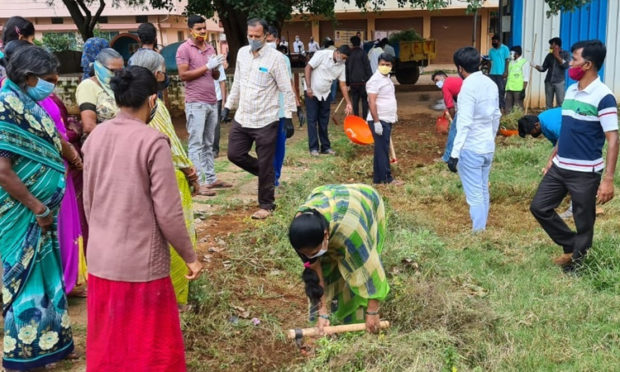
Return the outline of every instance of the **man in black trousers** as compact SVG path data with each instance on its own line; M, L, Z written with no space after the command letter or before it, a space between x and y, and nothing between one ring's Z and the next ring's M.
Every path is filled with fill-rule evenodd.
M346 62L346 83L350 90L349 92L353 106L353 111L354 115L366 118L368 111L368 100L365 85L372 75L369 60L364 50L360 47L361 41L358 36L353 36L350 40L352 47L349 57ZM362 111L360 116L359 106L361 100Z

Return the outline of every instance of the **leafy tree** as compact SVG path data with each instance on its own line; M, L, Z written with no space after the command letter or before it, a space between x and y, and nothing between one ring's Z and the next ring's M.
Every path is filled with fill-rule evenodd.
M231 50L236 50L247 43L246 37L247 29L246 20L254 17L263 18L280 30L286 20L291 18L293 12L297 12L303 15L315 14L333 18L335 1L331 0L188 0L188 5L186 9L186 14L200 14L211 18L216 12L223 25L227 40ZM439 10L449 5L450 0L397 0L398 7L415 7L430 10ZM571 10L590 2L592 0L545 0L550 8L548 15L556 14L562 10ZM378 11L386 4L386 0L342 0L347 3L352 4L359 8L371 11ZM483 0L467 0L467 12L472 12L481 7ZM236 56L231 54L230 58L233 63Z
M44 33L42 40L42 45L47 49L52 52L58 52L72 50L77 50L77 39L74 33L58 33L53 32L49 33Z
M69 12L83 40L87 39L94 36L94 30L101 15L107 4L105 0L62 0ZM170 10L178 0L111 0L111 6L117 6L124 4L131 6L149 6L156 9L166 9ZM90 11L89 6L97 4L97 9L94 14ZM61 0L46 0L49 5Z

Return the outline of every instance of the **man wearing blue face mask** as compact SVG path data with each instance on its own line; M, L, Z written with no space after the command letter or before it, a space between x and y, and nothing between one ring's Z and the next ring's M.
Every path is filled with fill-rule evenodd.
M233 84L221 117L227 117L230 110L237 106L236 111L229 134L228 151L228 159L237 166L258 177L258 200L259 208L251 217L255 219L267 219L275 208L275 179L273 163L278 135L279 116L278 94L282 93L284 100L284 119L291 125L292 113L297 111L290 77L286 63L281 53L274 48L265 46L268 24L262 19L250 19L247 24L247 36L249 45L240 48L238 52ZM248 154L256 142L256 158Z

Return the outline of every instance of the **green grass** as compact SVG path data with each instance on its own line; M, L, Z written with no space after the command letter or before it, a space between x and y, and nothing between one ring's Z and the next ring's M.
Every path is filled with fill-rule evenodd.
M618 217L620 204L617 199L604 206L606 213L597 220L594 243L582 272L575 277L564 274L549 261L560 252L527 211L551 147L546 140L511 138L499 141L490 180L492 199L490 225L486 232L472 235L466 206L459 179L440 163L418 168L400 164L395 171L408 184L401 188L380 188L388 207L388 236L382 257L391 287L390 295L381 308L382 316L394 325L381 335L349 334L316 342L314 357L302 358L292 343L284 339L285 328L307 326L303 288L299 276L303 268L287 240L287 228L296 208L314 187L327 183L371 182L372 159L355 148L340 134L333 133L334 147L340 156L311 159L307 156L306 140L301 140L288 148L286 164L300 170L301 176L289 182L280 190L274 217L265 223L249 222L248 229L230 237L227 243L229 265L192 284L190 300L196 310L182 315L190 370L400 371L404 370L437 371L467 370L486 371L615 371L620 367L620 242ZM233 306L241 306L262 322L255 327L249 319L230 320L238 311Z

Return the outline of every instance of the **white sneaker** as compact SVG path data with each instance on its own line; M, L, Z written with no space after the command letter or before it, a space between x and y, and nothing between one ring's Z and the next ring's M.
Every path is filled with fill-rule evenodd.
M445 111L446 109L445 103L442 101L441 103L437 103L437 104L431 106L432 109L438 111Z
M572 208L569 208L564 212L558 215L563 219L571 219L573 216Z

